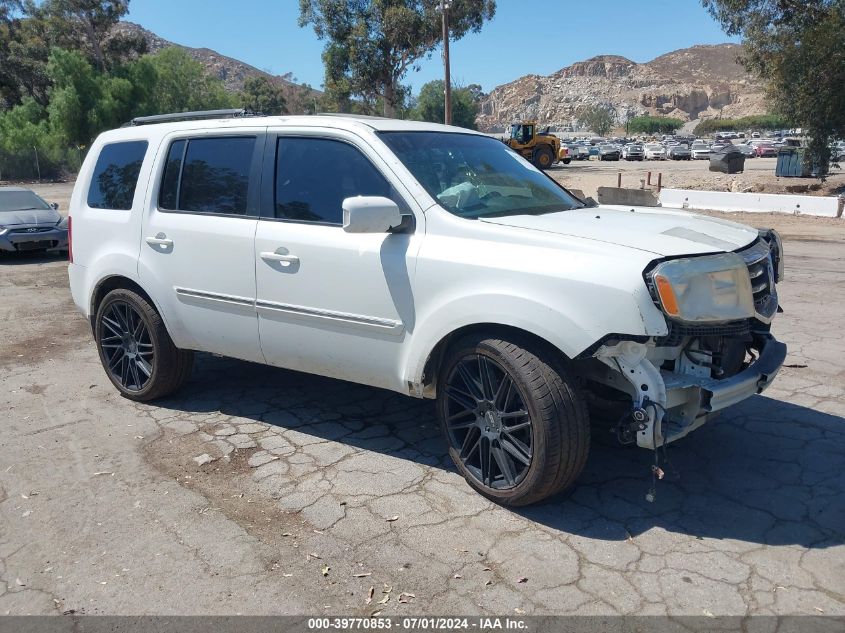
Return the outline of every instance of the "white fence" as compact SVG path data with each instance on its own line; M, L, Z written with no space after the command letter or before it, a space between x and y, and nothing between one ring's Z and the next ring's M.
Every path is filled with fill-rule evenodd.
M662 207L733 212L756 212L801 214L817 216L834 217L841 213L840 209L841 199L836 197L775 194L741 193L671 189L662 189L659 198Z

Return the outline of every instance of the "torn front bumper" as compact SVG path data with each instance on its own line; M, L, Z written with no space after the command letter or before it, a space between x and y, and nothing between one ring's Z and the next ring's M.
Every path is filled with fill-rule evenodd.
M787 350L787 346L770 335L763 337L758 336L760 356L744 370L727 379L699 378L682 374L668 373L663 377L668 391L677 389L698 388L701 393L701 409L706 412L715 412L737 403L755 394L759 394L770 385L785 361Z
M704 423L710 415L742 401L753 395L761 393L771 384L786 359L787 346L768 334L757 334L755 338L755 347L759 354L756 360L743 370L730 378L718 379L664 371L661 372L666 391L665 414L662 421L662 434L665 442L671 442L684 436Z
M638 446L651 449L679 439L704 424L711 415L763 391L770 385L785 361L787 347L768 333L755 333L752 346L758 357L744 369L733 376L722 379L658 369L647 357L647 346L631 342L623 342L613 346L600 348L594 356L604 364L601 369L595 366L588 372L587 377L630 394L634 407L644 409L648 418L635 435Z

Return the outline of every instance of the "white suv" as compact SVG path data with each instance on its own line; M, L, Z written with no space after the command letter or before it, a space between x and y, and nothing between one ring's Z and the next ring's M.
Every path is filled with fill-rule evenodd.
M86 158L72 196L70 285L76 306L90 321L103 365L114 386L129 399L148 401L176 391L190 376L193 349L361 383L417 397L434 398L452 459L473 488L502 504L521 505L536 502L572 484L586 462L590 440L590 416L613 431L621 442L652 449L684 436L715 412L766 389L785 359L786 348L768 333L778 305L775 283L782 275L782 248L778 234L678 211L623 207L589 207L499 141L467 130L425 123L341 116L255 117L221 113L150 117L99 136Z

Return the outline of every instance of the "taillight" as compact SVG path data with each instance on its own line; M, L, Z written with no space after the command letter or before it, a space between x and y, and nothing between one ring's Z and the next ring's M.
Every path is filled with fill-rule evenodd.
M68 222L67 226L68 230L68 257L69 263L73 263L72 233L72 217L68 215Z

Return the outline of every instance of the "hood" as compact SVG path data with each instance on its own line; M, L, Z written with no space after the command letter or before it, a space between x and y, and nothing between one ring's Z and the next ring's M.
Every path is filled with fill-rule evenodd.
M527 215L481 218L483 222L605 242L652 253L664 257L703 254L736 250L746 246L758 238L757 230L740 224L686 212L647 207L621 207L602 206L534 216Z
M63 218L55 209L31 209L33 210L9 211L0 211L0 226L25 225L54 225Z

